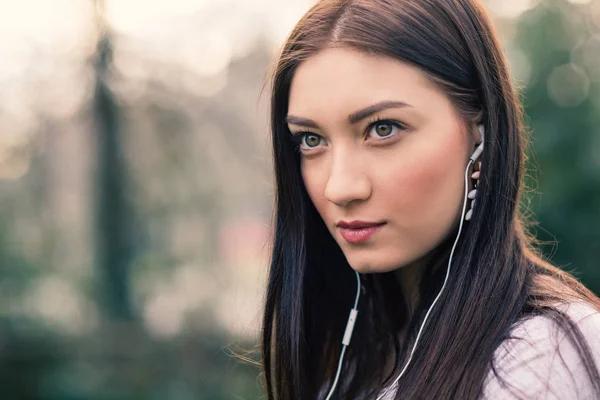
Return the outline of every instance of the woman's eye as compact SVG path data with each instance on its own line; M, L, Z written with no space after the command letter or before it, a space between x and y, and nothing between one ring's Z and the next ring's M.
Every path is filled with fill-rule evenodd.
M319 145L321 138L320 136L313 134L303 134L301 139L303 139L301 143L306 145L307 147L312 148L313 148Z
M292 133L292 140L294 143L297 151L308 151L312 149L316 148L324 144L324 139L320 135L308 132L304 133L296 132L298 133Z
M377 137L384 138L390 136L394 133L394 128L401 129L402 131L403 127L396 123L389 121L384 121L380 122L377 122L373 124L369 130L369 133L374 132Z

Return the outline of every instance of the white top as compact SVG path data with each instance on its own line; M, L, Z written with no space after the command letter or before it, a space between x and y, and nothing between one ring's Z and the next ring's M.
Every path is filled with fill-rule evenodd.
M566 336L566 333L547 317L536 316L517 323L511 333L512 339L508 339L499 346L494 355L497 373L511 388L506 388L491 370L485 381L481 400L512 400L517 398L547 400L581 400L596 399L592 384L577 350ZM587 302L580 301L556 306L566 313L580 329L582 334L587 342L597 367L600 368L600 313ZM382 400L394 399L395 390L390 390Z

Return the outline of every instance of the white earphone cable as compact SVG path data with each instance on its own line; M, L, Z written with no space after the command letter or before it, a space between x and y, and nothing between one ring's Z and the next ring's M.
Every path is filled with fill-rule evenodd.
M329 400L333 393L337 384L341 370L342 365L345 352L346 349L349 344L357 314L358 312L357 308L360 295L360 291L361 287L360 277L357 271L355 271L356 276L357 280L357 291L354 306L350 313L342 343L343 345L341 353L335 378L332 386L326 400Z

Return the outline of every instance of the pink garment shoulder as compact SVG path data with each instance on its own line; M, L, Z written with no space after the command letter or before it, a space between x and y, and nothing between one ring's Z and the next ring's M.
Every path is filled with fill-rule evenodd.
M511 334L514 338L506 340L495 352L495 364L498 377L491 370L485 383L482 399L489 400L510 400L518 398L531 399L597 399L597 395L593 392L594 388L578 350L568 338L566 332L558 327L549 317L537 316L518 323L513 329ZM565 312L579 328L589 347L596 365L600 369L600 312L583 300L557 306L560 310Z
M538 400L587 400L598 399L578 351L554 321L545 316L536 316L518 322L511 331L511 339L506 340L497 349L494 356L497 376L491 369L484 383L484 389L480 400L513 400L517 399ZM579 301L555 306L560 310L566 313L579 328L589 347L596 365L600 369L600 312L584 301ZM395 398L396 391L394 386L381 400L391 400Z

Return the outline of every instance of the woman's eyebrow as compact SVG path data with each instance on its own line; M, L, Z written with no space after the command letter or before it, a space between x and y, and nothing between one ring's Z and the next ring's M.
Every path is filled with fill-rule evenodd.
M353 113L348 116L348 120L350 124L354 124L375 113L390 108L412 107L409 104L402 101L394 101L388 100L379 102ZM286 123L313 128L318 128L318 124L311 120L304 118L291 115L286 116Z

